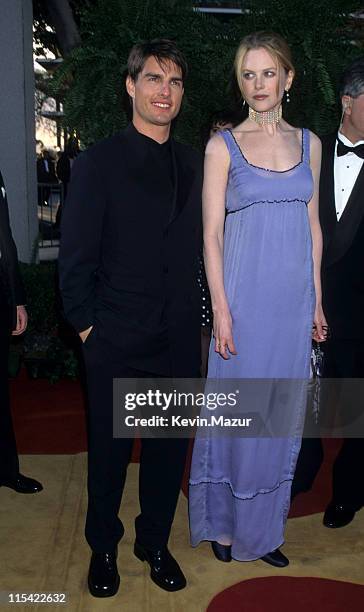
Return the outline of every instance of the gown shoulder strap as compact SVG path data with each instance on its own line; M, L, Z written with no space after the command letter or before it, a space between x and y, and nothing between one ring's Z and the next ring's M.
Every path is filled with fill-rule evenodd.
M236 146L234 139L229 129L225 129L218 131L215 136L216 137L222 137L225 143L230 155L230 158L233 159L234 155L235 146Z
M309 129L305 128L303 128L302 133L302 158L304 163L310 164L310 133Z

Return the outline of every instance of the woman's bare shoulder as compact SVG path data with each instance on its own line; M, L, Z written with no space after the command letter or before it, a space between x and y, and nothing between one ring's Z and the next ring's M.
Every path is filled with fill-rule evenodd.
M207 156L219 157L219 159L229 159L229 154L227 146L221 131L218 131L212 136L208 142L206 147L205 154Z
M315 147L318 150L322 149L321 148L321 141L319 137L313 132L310 130L308 130L310 135L310 140L311 146Z
M233 128L232 127L231 131L234 136L235 137L239 138L243 136L244 134L248 134L250 132L255 131L255 125L250 122L246 119L244 121Z

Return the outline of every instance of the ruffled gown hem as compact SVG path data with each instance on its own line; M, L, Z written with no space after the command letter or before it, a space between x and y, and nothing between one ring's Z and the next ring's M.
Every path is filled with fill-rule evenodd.
M279 481L278 483L271 487L263 489L260 489L255 492L239 493L235 491L232 484L230 480L226 479L222 479L216 480L212 479L207 479L189 480L189 486L194 486L210 484L214 485L225 484L229 486L232 496L238 499L243 500L247 500L252 499L258 495L263 494L267 494L272 492L278 489L282 484L293 481L293 475L288 478Z

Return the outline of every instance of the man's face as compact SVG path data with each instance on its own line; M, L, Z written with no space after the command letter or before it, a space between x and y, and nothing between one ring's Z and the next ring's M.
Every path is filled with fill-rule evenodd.
M133 81L130 76L127 77L126 84L128 93L133 100L133 121L138 127L147 129L153 126L168 126L179 112L184 92L181 69L172 62L167 60L161 66L155 58L151 56L147 60L142 71L138 76L136 81Z
M348 132L348 138L353 142L360 140L364 140L364 93L354 98L347 96L343 96L342 101L344 109L343 126L345 132Z

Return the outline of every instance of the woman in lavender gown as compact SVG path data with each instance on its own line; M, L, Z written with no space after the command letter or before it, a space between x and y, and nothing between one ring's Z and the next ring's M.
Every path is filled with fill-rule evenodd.
M236 76L244 102L249 108L249 117L234 129L220 132L209 141L206 151L203 200L204 220L204 256L214 315L213 334L209 356L208 379L308 379L310 370L311 338L320 342L325 339L325 319L322 311L320 273L322 238L318 215L318 190L321 156L321 146L318 137L306 129L297 129L282 119L282 99L287 96L294 77L294 70L288 45L278 34L258 32L245 37L238 48L235 60ZM290 502L290 490L301 440L296 436L270 438L218 437L210 433L196 436L192 465L189 494L191 538L193 547L203 540L211 541L215 556L221 561L261 559L281 568L289 563L279 548L284 542L284 530ZM301 398L289 406L290 416L296 424L303 421L304 403Z

